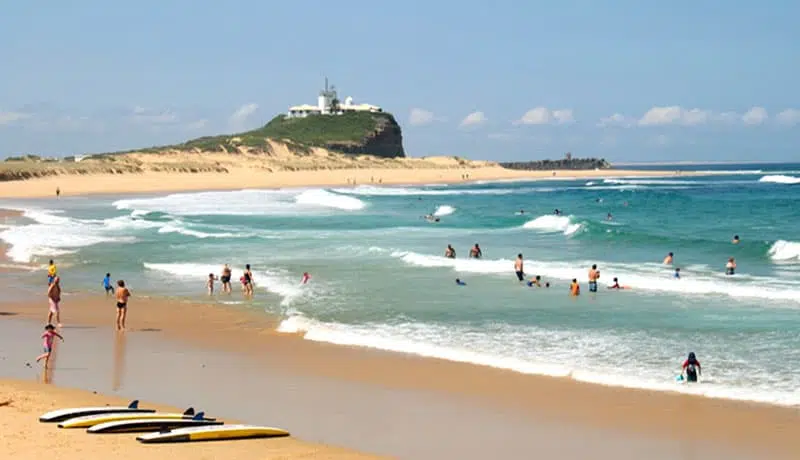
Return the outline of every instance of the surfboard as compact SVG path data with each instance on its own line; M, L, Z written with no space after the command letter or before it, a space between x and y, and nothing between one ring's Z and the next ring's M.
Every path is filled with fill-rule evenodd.
M87 433L135 433L172 430L178 428L217 425L221 425L225 422L203 418L204 414L202 412L197 414L193 418L171 419L164 418L152 419L144 419L122 420L103 423L91 426L87 429Z
M184 428L180 428L165 432L157 432L145 434L135 438L142 443L164 443L205 441L226 440L245 439L289 436L289 431L278 428L248 425L224 425L220 426L211 426Z
M53 423L62 421L77 417L87 416L110 413L153 413L156 409L143 409L138 407L139 401L134 399L127 407L121 406L105 406L61 409L48 412L39 417L39 421L45 423Z
M158 412L140 414L134 413L117 413L103 414L73 418L64 421L58 424L58 428L86 428L103 423L126 420L151 419L191 419L195 417L194 409L190 408L183 413L156 413Z

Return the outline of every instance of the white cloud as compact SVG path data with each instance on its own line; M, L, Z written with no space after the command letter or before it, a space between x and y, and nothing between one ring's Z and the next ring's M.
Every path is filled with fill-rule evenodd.
M679 106L667 106L665 107L654 107L647 111L638 121L639 126L649 126L668 125L675 124L688 126L704 124L711 120L713 113L710 111L693 108L695 109L685 109Z
M131 118L135 123L154 124L166 124L175 123L179 121L177 114L169 110L153 110L138 106L133 108Z
M419 108L412 108L409 115L409 123L414 126L419 126L429 124L435 121L437 119L432 112Z
M489 120L482 111L477 111L467 115L461 122L459 126L462 127L476 126L484 123Z
M551 110L545 107L537 107L527 111L520 119L519 119L514 122L514 124L533 125L556 124L562 124L574 122L573 111L570 109L563 109Z
M796 109L786 109L776 115L776 122L787 125L792 125L800 123L800 110Z
M766 110L762 107L754 107L749 110L742 116L742 120L745 124L750 125L756 125L763 124L768 118L768 114Z
M16 112L10 112L12 111L6 112L0 111L0 125L7 124L26 119L31 118L32 115L26 113Z
M258 104L253 103L249 103L241 106L235 111L231 114L228 121L231 126L235 129L244 129L248 121L252 116L259 108Z

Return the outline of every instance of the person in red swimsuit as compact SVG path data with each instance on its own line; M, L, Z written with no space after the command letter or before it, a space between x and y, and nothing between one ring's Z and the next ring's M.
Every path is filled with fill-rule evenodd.
M697 360L694 352L690 352L688 356L687 360L685 360L682 366L683 373L685 373L686 381L691 382L698 382L698 376L701 375L701 366L699 361Z

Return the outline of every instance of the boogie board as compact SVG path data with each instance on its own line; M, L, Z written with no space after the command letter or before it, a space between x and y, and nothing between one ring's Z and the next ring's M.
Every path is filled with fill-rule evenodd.
M143 409L138 407L139 401L134 399L127 407L121 406L90 407L61 409L48 412L39 417L39 421L45 423L53 423L62 421L77 417L87 416L110 413L154 413L155 409Z
M220 426L211 426L184 428L175 429L170 431L150 433L139 436L135 439L143 443L166 443L245 439L289 436L289 432L285 430L278 428L247 425L224 425Z
M204 418L204 413L200 412L192 418L169 419L165 418L147 419L120 420L93 425L87 429L87 432L96 434L101 433L147 433L155 431L166 431L179 428L216 425L221 425L225 422Z
M58 428L86 428L103 423L125 420L152 419L191 419L195 417L194 409L190 408L183 413L156 413L158 412L139 414L117 413L103 414L74 418L66 420L58 424Z

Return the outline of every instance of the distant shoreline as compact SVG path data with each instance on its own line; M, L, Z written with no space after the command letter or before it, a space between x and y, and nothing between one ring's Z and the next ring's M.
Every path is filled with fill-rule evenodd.
M498 166L467 168L366 168L284 171L270 172L244 168L230 169L227 173L216 172L181 173L177 172L152 172L121 174L66 174L12 181L0 182L0 195L4 198L32 198L55 197L56 189L60 190L62 196L100 195L105 194L133 194L223 190L238 190L249 188L274 189L278 188L372 186L409 186L439 183L446 184L462 183L467 184L477 181L532 180L567 180L591 178L659 177L696 176L702 173L668 171L664 170L609 169L595 170L526 171L505 169Z

